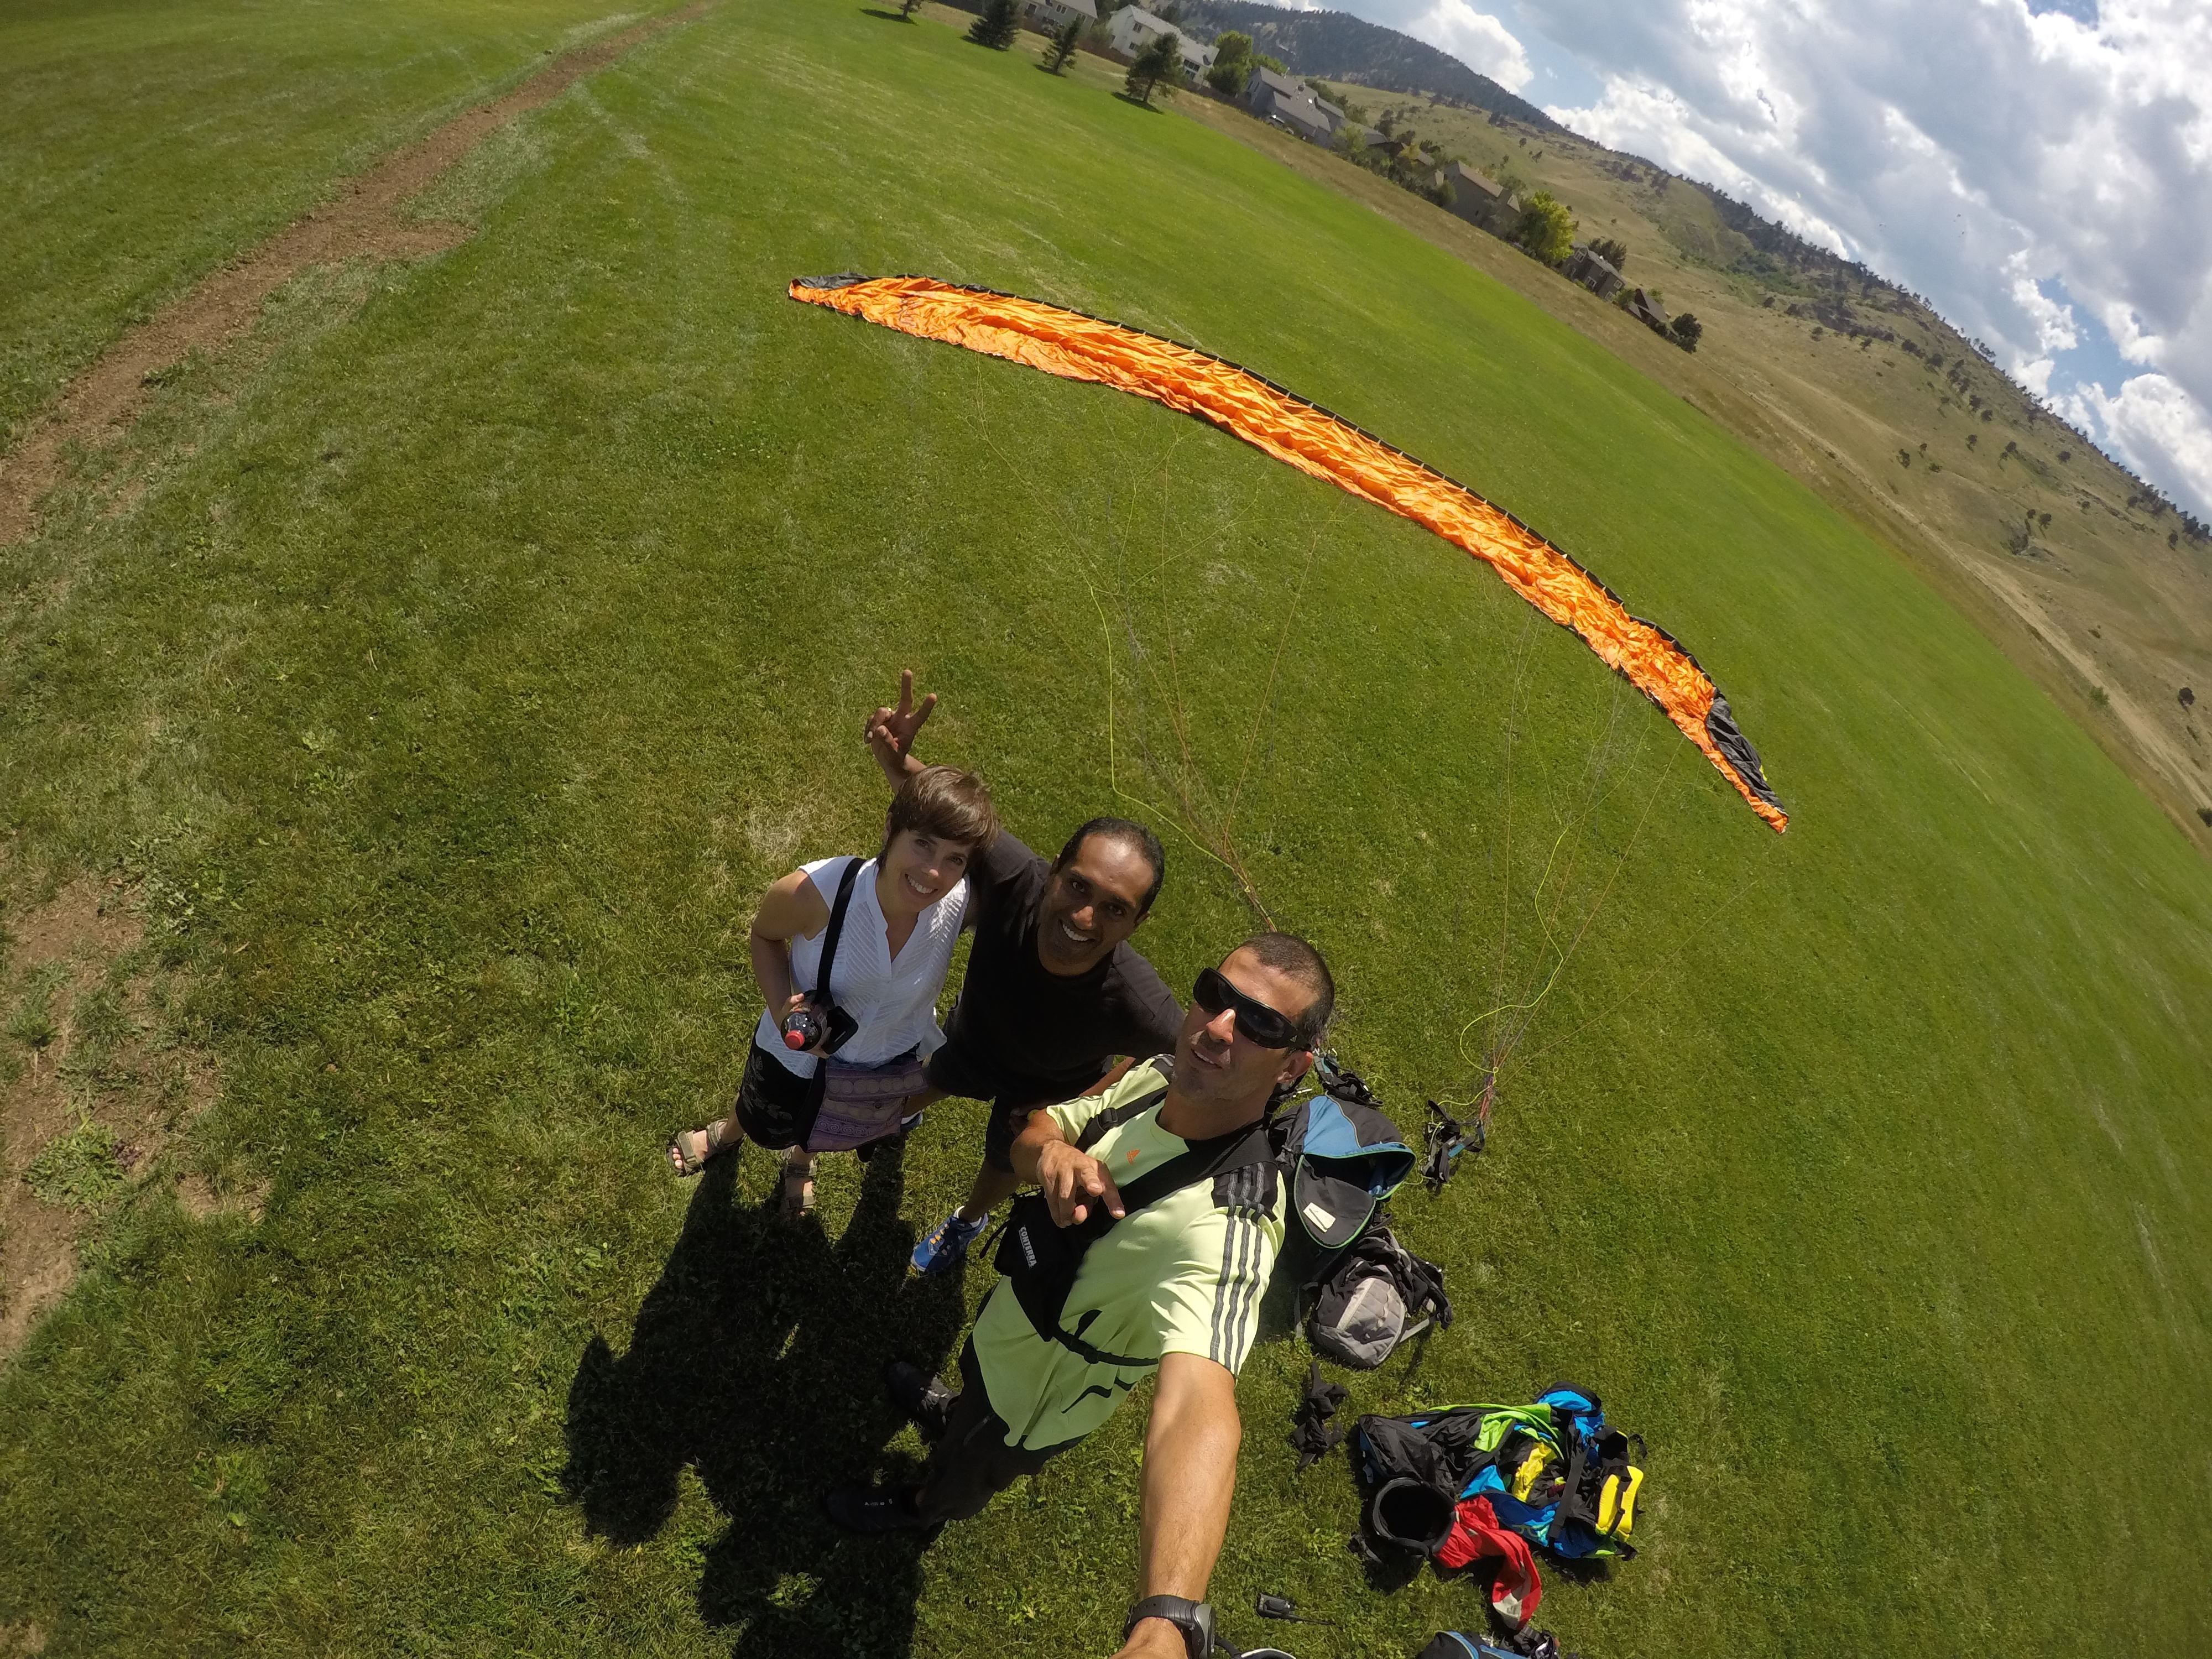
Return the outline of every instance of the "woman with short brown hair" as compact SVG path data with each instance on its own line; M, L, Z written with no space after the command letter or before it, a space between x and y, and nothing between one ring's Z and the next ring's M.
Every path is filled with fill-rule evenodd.
M922 1064L943 1041L934 1010L966 913L969 866L998 833L988 789L975 774L940 765L909 775L892 800L878 855L817 860L780 879L763 895L750 929L750 964L765 999L732 1116L675 1137L668 1153L679 1175L696 1175L714 1155L745 1139L787 1152L782 1195L786 1213L799 1216L812 1207L815 1153L852 1147L894 1131L903 1097L923 1089ZM825 996L821 992L825 947L831 952Z

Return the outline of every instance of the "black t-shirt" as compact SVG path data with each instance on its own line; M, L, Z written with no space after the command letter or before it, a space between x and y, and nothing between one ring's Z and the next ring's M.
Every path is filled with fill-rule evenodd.
M1125 941L1085 974L1072 976L1051 975L1041 963L1036 947L1041 903L1051 872L1045 860L1003 830L969 872L975 937L962 988L947 1026L947 1042L965 1062L1004 1077L1044 1081L1073 1094L1092 1085L1111 1056L1149 1057L1174 1049L1182 1018L1179 1004L1149 963Z

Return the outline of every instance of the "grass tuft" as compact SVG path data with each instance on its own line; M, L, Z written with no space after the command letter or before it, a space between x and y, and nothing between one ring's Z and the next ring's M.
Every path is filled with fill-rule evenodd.
M59 1207L89 1211L101 1208L122 1189L125 1177L117 1156L120 1139L98 1121L87 1118L76 1127L50 1139L33 1159L23 1177L40 1200Z

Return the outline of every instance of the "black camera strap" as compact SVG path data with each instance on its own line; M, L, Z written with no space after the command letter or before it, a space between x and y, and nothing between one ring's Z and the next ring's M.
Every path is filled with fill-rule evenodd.
M849 859L839 884L824 938L812 1000L823 1009L831 1006L830 975L844 923L860 867L866 860L855 856Z

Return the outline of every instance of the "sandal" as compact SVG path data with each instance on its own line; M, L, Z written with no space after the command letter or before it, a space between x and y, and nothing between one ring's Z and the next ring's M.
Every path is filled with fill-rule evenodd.
M812 1212L815 1206L814 1158L809 1157L799 1162L786 1161L781 1172L781 1211L785 1218L796 1221Z
M704 1130L690 1130L680 1132L669 1142L667 1150L676 1173L682 1178L690 1178L701 1173L708 1161L726 1149L738 1137L724 1135L720 1121L705 1126ZM687 1138L693 1133L702 1134L705 1143L705 1151L695 1158L685 1146Z

